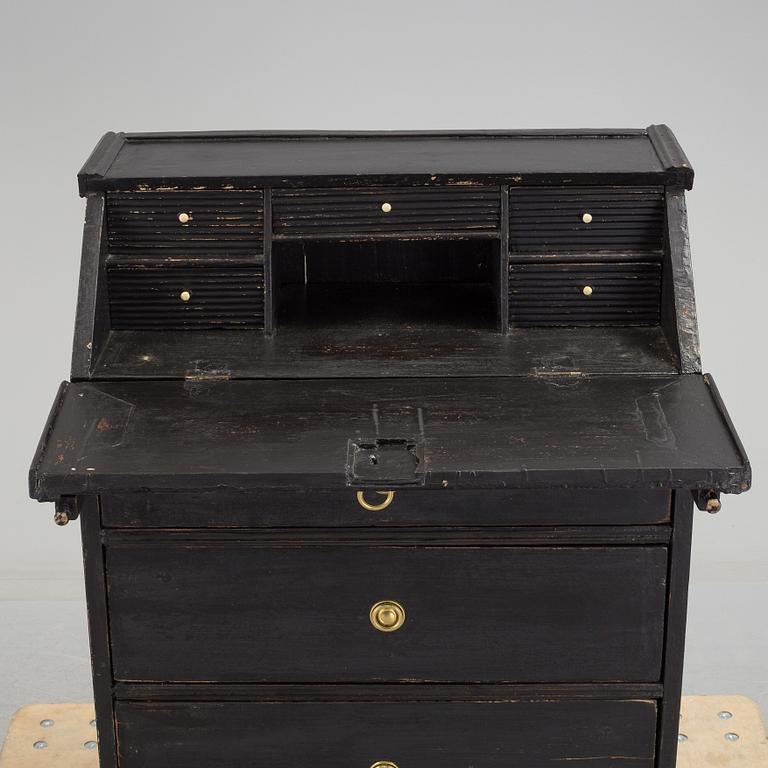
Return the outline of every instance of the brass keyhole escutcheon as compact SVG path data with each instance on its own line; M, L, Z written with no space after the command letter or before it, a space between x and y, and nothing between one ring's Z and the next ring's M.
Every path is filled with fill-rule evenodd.
M402 605L395 601L389 600L384 600L376 603L371 607L369 616L372 624L376 629L382 632L394 632L404 625L405 617L405 611Z
M357 500L361 507L368 511L380 511L386 509L393 502L395 495L395 491L376 491L377 494L385 497L384 500L377 504L372 504L365 499L365 491L358 491L356 495Z
M377 761L369 768L399 768L396 764L390 761Z

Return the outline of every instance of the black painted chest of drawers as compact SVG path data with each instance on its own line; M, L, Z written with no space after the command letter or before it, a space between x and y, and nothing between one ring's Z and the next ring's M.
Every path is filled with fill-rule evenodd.
M539 768L561 766L672 768L675 758L693 509L719 510L720 495L749 489L750 467L711 378L701 373L684 196L694 173L666 126L633 131L346 134L107 134L78 177L87 206L71 380L60 387L30 472L31 494L56 503L57 523L81 518L101 768L241 767L394 768Z

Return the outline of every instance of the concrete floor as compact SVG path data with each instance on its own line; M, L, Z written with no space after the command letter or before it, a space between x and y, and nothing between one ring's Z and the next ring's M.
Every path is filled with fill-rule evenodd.
M91 695L85 608L79 581L63 582L55 584L59 595L54 599L1 599L0 606L0 733L4 736L13 711L26 704L40 702L89 701ZM691 588L684 692L688 694L743 694L758 701L768 723L768 632L766 624L766 585L764 581L729 581L694 581ZM24 597L27 592L20 586L13 592Z

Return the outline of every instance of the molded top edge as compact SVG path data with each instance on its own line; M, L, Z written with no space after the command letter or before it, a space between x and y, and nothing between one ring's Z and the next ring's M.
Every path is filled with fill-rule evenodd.
M205 184L232 183L288 185L308 180L312 183L465 183L482 180L511 183L636 183L653 181L692 188L693 170L669 127L654 124L644 129L574 129L433 131L236 131L145 133L105 133L78 175L81 194L109 189Z

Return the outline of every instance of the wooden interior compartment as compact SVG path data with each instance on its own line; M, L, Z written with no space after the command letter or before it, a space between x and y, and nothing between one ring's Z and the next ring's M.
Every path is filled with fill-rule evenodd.
M561 768L565 765L581 765L599 768L621 765L650 768L654 765L657 709L656 701L645 700L439 701L304 701L283 703L250 701L214 701L215 688L204 701L168 702L118 701L114 712L120 768L188 768L193 765L226 768L259 765L283 768L311 765L317 768L367 768L384 760L404 768Z
M132 262L110 263L107 268L107 288L111 329L118 330L158 331L174 330L262 329L264 325L264 266L258 262L233 263L181 262Z
M498 239L417 240L346 242L311 241L274 243L272 258L272 289L278 329L293 330L328 328L339 333L361 327L384 333L420 331L426 339L437 329L498 331L500 326L500 249Z
M508 279L509 325L514 330L534 327L637 326L659 326L662 315L662 267L666 217L663 187L653 186L559 186L555 187L511 187L509 191L509 268Z
M273 215L272 224L275 239L308 238L355 238L403 236L418 237L444 236L453 234L486 236L499 234L500 222L501 195L499 186L462 185L453 187L443 186L332 188L316 188L274 189L272 196Z
M511 261L509 267L509 308L510 326L514 328L542 326L655 326L660 324L662 269L660 258L640 260L596 254L566 261L562 256Z
M663 246L665 215L663 186L560 186L550 187L520 186L509 189L509 248L512 253L547 253L613 251L618 252L660 252Z
M105 548L114 679L141 682L426 682L659 682L661 670L667 575L667 546L565 546L563 540L549 546L414 546L405 538L390 546L298 542L267 545L246 538L209 540L159 534L134 540L129 535ZM368 611L381 600L396 600L405 610L405 624L395 632L381 632L372 626Z
M264 202L262 190L200 190L174 191L133 191L107 192L107 250L111 257L131 257L152 256L189 258L196 255L252 258L263 253L264 223Z

